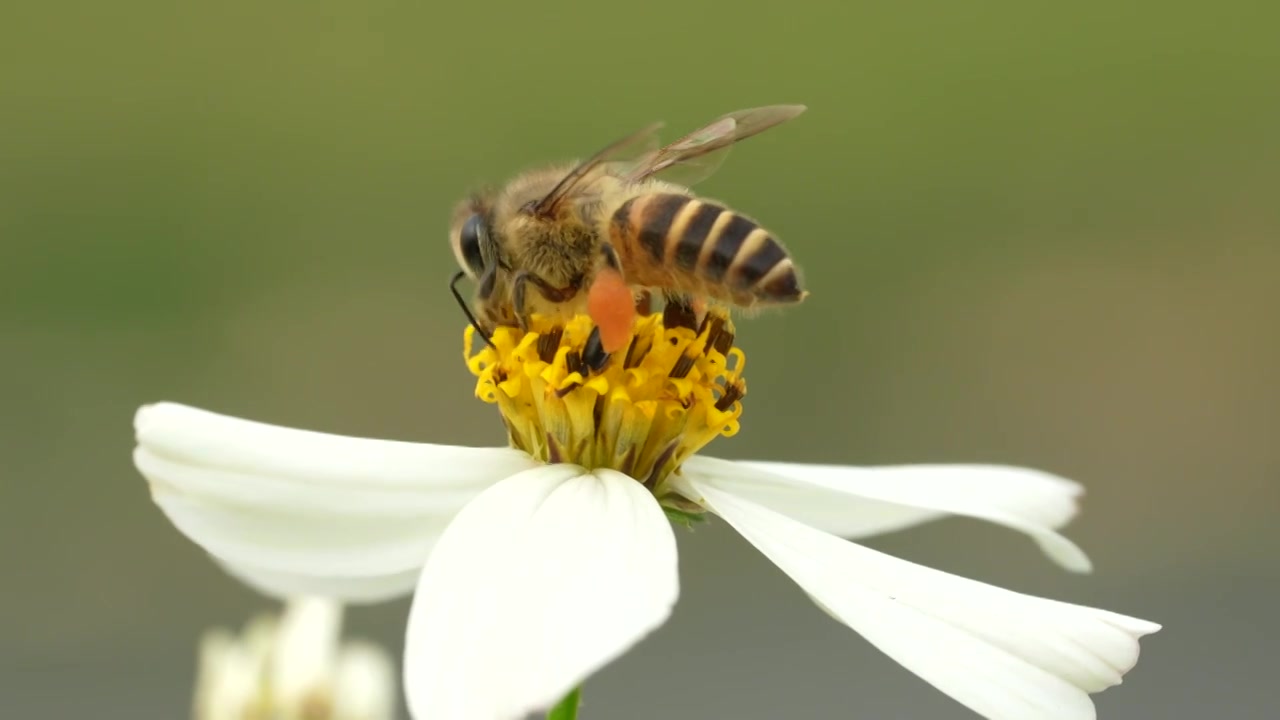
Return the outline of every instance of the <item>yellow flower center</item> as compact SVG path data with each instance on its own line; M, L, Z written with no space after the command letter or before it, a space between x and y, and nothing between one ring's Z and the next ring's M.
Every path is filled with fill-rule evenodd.
M590 469L609 468L622 472L647 485L661 501L678 509L696 510L667 492L664 482L687 459L718 436L733 436L738 430L745 384L741 376L746 356L734 344L734 328L726 313L712 309L698 328L664 326L662 313L638 317L628 350L614 354L598 372L590 369L582 358L594 324L583 315L566 322L534 315L528 332L506 326L495 329L491 346L482 343L477 352L474 327L465 329L464 352L469 369L477 376L476 396L497 405L508 431L511 445L546 463L574 463Z

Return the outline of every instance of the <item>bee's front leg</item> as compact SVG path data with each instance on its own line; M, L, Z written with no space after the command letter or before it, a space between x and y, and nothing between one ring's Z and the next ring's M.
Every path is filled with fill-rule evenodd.
M542 278L526 270L519 270L512 279L512 307L520 328L524 331L528 331L527 294L527 286L531 284L536 288L541 296L549 302L558 303L566 302L578 294L579 287L576 283L564 288L557 288Z

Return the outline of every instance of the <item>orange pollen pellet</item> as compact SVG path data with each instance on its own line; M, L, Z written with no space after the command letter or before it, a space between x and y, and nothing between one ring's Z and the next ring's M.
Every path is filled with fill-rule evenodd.
M617 352L625 348L630 341L635 315L634 297L630 288L625 282L620 273L610 268L605 268L596 275L588 294L588 314L599 328L603 349L609 353Z

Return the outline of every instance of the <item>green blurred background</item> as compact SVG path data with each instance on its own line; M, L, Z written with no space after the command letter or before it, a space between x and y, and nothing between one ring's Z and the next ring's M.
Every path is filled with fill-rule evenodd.
M501 442L495 410L476 401L459 353L462 319L444 287L453 263L444 234L451 205L471 188L543 162L573 158L658 118L675 133L737 108L795 101L811 106L802 119L744 144L701 190L763 220L801 260L812 297L801 307L741 324L751 386L742 434L712 446L718 456L855 463L992 461L1040 466L1088 484L1083 516L1068 531L1096 560L1092 577L1062 574L1020 535L955 519L870 543L893 554L1016 589L1163 621L1125 685L1097 697L1103 718L1275 717L1280 446L1280 210L1280 14L1272 3L1101 5L786 2L597 4L332 2L266 4L236 0L214 6L151 2L10 4L0 14L0 713L5 718L179 718L187 716L197 637L208 625L238 625L271 602L234 583L166 522L130 463L133 410L161 398L277 423L356 435L470 444ZM681 534L683 598L671 623L588 684L586 718L965 718L970 714L831 621L743 541L721 524ZM351 629L400 649L407 601L353 611Z

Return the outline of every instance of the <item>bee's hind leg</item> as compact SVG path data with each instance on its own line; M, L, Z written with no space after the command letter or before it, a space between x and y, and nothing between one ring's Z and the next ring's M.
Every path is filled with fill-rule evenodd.
M583 348L582 357L583 363L593 372L600 372L608 362L611 354L604 350L599 326L594 326Z
M705 307L699 307L704 305L692 296L687 294L668 290L664 292L663 326L668 328L683 327L697 331L700 325L701 317L705 312Z
M601 243L596 269L588 293L587 311L595 325L584 351L584 360L595 370L602 369L607 362L610 354L625 349L632 339L636 309L635 297L632 288L626 283L620 259L612 244L606 241Z
M636 295L635 305L636 313L641 316L646 316L652 313L652 293L648 290L642 290Z

